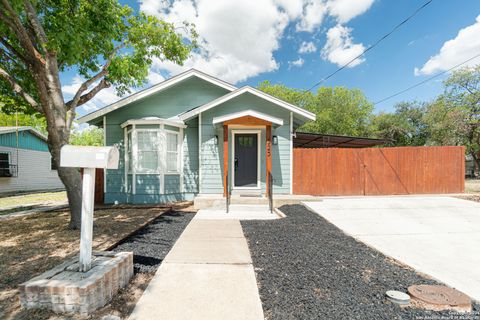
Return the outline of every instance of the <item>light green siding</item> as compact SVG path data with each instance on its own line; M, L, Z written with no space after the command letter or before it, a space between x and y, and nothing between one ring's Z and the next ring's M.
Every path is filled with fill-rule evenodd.
M184 192L194 193L198 193L199 161L199 151L198 144L199 140L198 135L198 118L196 118L186 122L187 128L184 129L183 157L183 163L184 167L183 169L184 177L183 175L184 183Z
M180 175L165 175L164 193L160 195L161 187L161 180L159 175L136 175L135 195L133 192L132 175L127 175L127 190L125 189L124 132L120 125L128 120L149 117L170 118L204 104L225 94L229 91L198 78L190 78L166 90L150 96L107 114L106 119L106 145L116 145L120 150L120 161L118 170L107 170L105 202L110 203L114 201L136 203L158 203L190 199L198 192L198 120L194 119L186 123L188 127L184 129L183 146L183 171L184 191L180 191ZM102 125L97 118L94 123Z
M286 194L290 193L290 150L291 146L290 141L291 137L290 132L290 111L264 100L249 93L246 93L202 113L202 154L201 163L202 167L201 188L201 193L221 193L223 190L223 128L220 126L212 126L212 118L224 115L239 112L245 110L253 110L279 118L283 119L284 125L272 129L272 135L278 136L278 145L272 146L272 174L274 178L274 192L279 193ZM262 190L265 190L266 169L265 148L265 129L262 127L260 141L260 162L261 166L260 175ZM231 161L231 154L233 138L230 130L229 135L229 152ZM214 138L215 134L219 137L219 141L218 145L214 145ZM231 181L231 173L229 177Z
M25 131L19 131L18 136L18 147L21 149L34 150L39 151L43 151L47 152L49 151L47 143L42 139L28 131L24 130ZM17 148L17 137L15 132L11 133L0 134L0 146L6 147Z

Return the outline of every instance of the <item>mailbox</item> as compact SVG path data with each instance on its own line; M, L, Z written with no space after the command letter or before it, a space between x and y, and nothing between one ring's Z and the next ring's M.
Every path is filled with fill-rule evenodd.
M95 172L96 168L113 169L118 169L119 155L119 150L115 147L101 147L65 145L61 148L60 157L60 167L67 167L83 168L82 195L81 231L79 261L79 271L86 272L91 269L92 244L93 226L94 197L95 181Z
M83 146L64 145L61 149L60 162L60 166L65 167L92 168L118 169L119 155L119 150L115 147L105 147Z

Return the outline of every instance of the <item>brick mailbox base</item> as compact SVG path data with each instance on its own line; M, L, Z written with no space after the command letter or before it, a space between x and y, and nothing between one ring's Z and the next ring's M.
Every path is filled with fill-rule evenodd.
M119 289L125 287L133 275L133 252L94 252L92 259L92 268L87 272L78 272L79 265L77 257L66 262L24 283L19 286L21 306L28 309L35 308L44 308L63 313L76 313L87 315L108 303Z

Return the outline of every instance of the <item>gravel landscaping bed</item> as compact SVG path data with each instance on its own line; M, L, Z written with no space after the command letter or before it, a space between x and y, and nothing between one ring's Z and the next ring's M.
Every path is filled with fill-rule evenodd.
M480 319L480 305L475 304L473 313L469 315L450 312L437 312L408 308L402 308L385 300L385 292L392 289L406 292L407 287L413 284L436 284L437 282L419 274L349 236L321 217L300 205L291 205L280 208L288 217L283 219L267 221L242 221L242 226L250 248L266 319Z
M125 251L132 251L134 254L134 273L154 273L160 265L163 260L192 218L195 214L188 212L181 212L174 211L163 214L151 223L134 234L125 239L112 250L116 252Z

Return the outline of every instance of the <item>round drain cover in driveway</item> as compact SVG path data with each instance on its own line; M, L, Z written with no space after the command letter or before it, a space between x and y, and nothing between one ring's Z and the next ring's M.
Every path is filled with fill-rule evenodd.
M445 286L437 285L415 285L408 287L408 291L411 296L416 299L424 303L428 304L436 309L446 309L450 308L464 310L462 311L467 311L471 310L471 300L468 296L461 292L457 290Z

